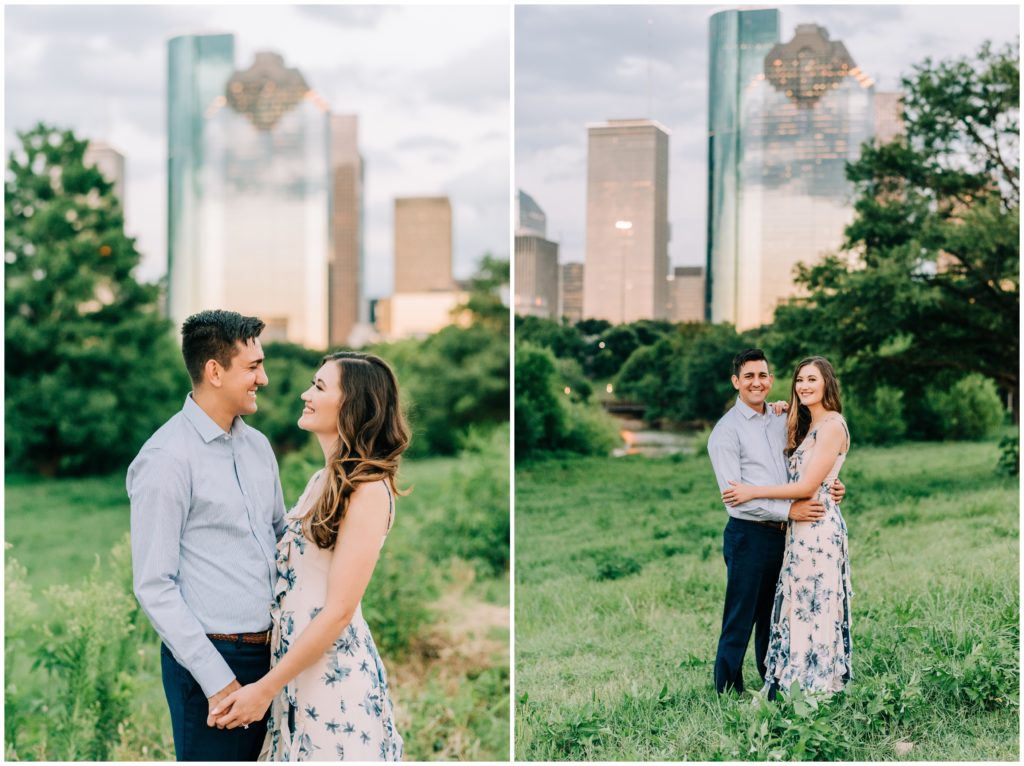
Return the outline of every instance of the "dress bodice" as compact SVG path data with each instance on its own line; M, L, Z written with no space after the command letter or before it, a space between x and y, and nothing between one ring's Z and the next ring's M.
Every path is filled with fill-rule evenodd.
M817 445L817 432L820 425L811 429L802 442L789 457L789 482L798 481L804 468L808 463ZM850 448L850 440L848 428L845 420L839 413L832 413L824 422L839 420L846 434L846 440L843 448L840 452L818 490L818 494L827 490L838 476Z

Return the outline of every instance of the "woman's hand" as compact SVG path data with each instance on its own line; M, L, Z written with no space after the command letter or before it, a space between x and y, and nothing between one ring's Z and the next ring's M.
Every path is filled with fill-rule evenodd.
M218 729L231 729L261 721L272 701L274 696L259 682L243 686L226 697L210 713L210 718Z
M789 407L789 402L782 400L780 400L769 404L773 411L776 416L779 416L786 413Z
M739 482L729 481L731 488L722 492L722 498L725 503L730 506L738 505L749 501L759 496L757 493L757 488L752 486L738 483Z

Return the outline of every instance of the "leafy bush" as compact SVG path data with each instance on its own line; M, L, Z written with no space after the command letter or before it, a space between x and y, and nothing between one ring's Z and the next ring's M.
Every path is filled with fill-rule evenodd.
M929 389L926 394L927 405L938 422L943 438L959 440L985 439L1003 420L1004 408L993 380L976 373L972 373L956 382L948 391Z
M440 522L432 524L424 533L435 560L442 560L452 555L474 562L485 575L498 575L508 569L510 552L509 466L508 427L493 430L490 434L471 433L460 455L459 465L452 477L449 503Z
M867 397L851 391L844 403L844 412L848 421L852 440L858 444L892 444L902 441L906 433L906 426L903 410L903 391L887 386L879 386Z
M1000 441L999 445L1000 451L1000 457L998 465L998 471L1006 475L1013 476L1019 476L1019 434L1015 433L1004 437Z
M522 343L516 349L516 391L515 406L516 428L516 459L521 460L545 453L565 451L581 454L606 454L618 444L617 428L611 418L596 407L572 400L557 388L558 382L555 359L549 350Z

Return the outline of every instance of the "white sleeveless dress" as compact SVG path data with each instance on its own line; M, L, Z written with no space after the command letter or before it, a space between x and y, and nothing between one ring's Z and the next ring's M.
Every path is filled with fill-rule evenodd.
M359 605L348 627L318 661L294 677L272 702L268 724L270 761L373 761L402 760L403 741L394 724L394 708L389 696L385 670ZM301 518L319 494L321 469L310 480L300 500L286 516L286 529L277 546L278 578L272 610L273 622L271 666L275 665L325 604L328 572L333 551L321 549L303 536ZM388 532L394 519L394 499L385 481L390 501Z
M839 473L849 449L849 433L843 416L836 414L829 419L838 419L846 432L846 444L815 495L825 506L825 515L816 522L789 522L782 569L776 591L766 663L766 690L775 683L781 691L788 691L794 681L806 692L833 692L841 690L852 679L850 623L850 603L852 596L849 561L847 528L839 507L831 497L830 486ZM789 457L789 482L797 482L816 445L817 431L815 427Z

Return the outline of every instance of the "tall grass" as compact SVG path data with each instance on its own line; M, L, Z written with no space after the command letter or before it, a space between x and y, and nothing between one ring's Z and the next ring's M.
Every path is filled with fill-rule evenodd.
M853 449L842 474L849 493L842 509L850 530L854 680L848 690L826 701L797 695L770 705L753 694L718 697L711 677L723 606L725 578L721 537L726 518L707 458L580 458L548 461L517 468L516 613L516 756L524 760L1016 760L1018 756L1019 671L1018 482L995 472L999 450L993 441ZM749 688L760 686L750 647L743 672Z
M121 475L97 478L53 481L17 478L7 486L6 533L11 543L5 566L5 760L173 760L174 751L160 677L158 640L131 593L130 553L127 539L128 507ZM399 501L396 521L364 600L364 610L389 672L407 757L418 760L453 757L496 760L508 758L508 575L499 568L477 567L475 557L463 558L468 543L451 534L427 552L420 541L451 521L449 509L472 505L473 513L492 522L508 519L507 452L503 458L500 445L509 438L499 433L458 458L411 461L404 466L401 484L414 486L413 493ZM315 466L315 453L302 453L282 466L286 499L294 502ZM508 558L508 542L498 534L486 538L505 552L486 551L489 558ZM489 478L498 488L482 495L475 485ZM490 632L488 642L478 642L475 631ZM467 477L475 492L467 499ZM487 621L476 621L473 615L486 613ZM76 556L67 555L77 540Z

